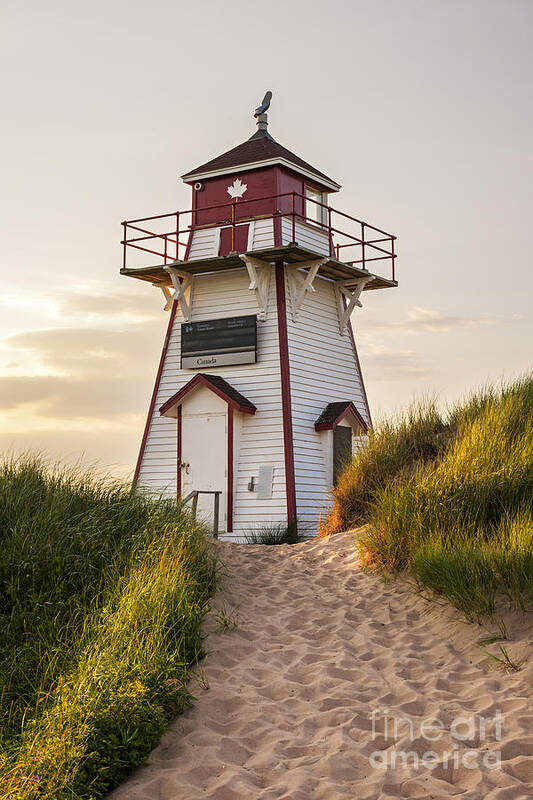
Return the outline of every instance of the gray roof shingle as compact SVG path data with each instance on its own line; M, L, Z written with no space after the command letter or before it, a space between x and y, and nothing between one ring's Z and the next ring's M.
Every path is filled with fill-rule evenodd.
M241 144L186 173L182 177L185 181L196 175L215 170L229 169L246 164L250 164L276 158L282 158L300 167L313 174L319 179L325 180L338 186L336 182L293 153L273 139L267 131L258 130L252 137Z

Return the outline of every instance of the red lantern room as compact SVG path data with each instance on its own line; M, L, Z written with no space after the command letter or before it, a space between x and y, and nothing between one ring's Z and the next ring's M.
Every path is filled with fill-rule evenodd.
M258 129L247 141L181 176L192 189L191 209L124 222L122 274L149 282L162 290L170 319L135 474L138 490L175 496L208 519L216 534L242 541L249 531L283 523L297 525L302 534L314 534L319 517L328 511L331 490L346 459L364 444L371 418L349 318L364 291L396 286L394 236L330 205L330 197L341 185L277 142L269 133L266 113L272 97L269 91L255 114Z

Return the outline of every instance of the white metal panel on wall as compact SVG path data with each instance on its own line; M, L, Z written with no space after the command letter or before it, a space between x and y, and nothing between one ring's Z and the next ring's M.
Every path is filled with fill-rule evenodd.
M259 219L255 220L253 235L253 241L251 249L258 250L274 246L274 229L273 218L267 219Z
M321 229L319 225L316 225L295 221L294 239L299 245L321 255L329 255L330 250L328 233ZM292 218L282 217L282 244L286 245L293 241L293 227Z
M319 517L325 518L331 502L329 487L330 466L324 457L321 434L314 430L315 420L329 402L351 400L367 422L368 417L362 384L349 331L340 333L333 282L317 277L314 283L315 293L307 294L295 323L290 312L290 295L288 291L288 332L293 420L297 514L303 528L311 534L316 533Z
M203 368L202 372L220 375L257 406L257 413L253 416L243 414L239 424L238 442L239 450L234 477L234 538L242 538L242 532L270 521L286 521L286 506L279 352L274 274L272 268L269 283L269 312L266 322L258 322L258 363L214 368ZM196 374L195 370L180 370L180 344L182 316L178 309L173 325L138 480L138 486L154 493L176 496L177 444L176 420L159 415L159 407L191 379ZM193 321L257 313L255 293L249 291L249 276L244 268L194 278L193 307ZM260 465L272 464L274 469L272 498L259 500L256 492L250 492L247 487L251 477L257 477Z
M220 240L220 226L215 228L197 229L191 234L192 238L188 256L188 260L194 260L218 256Z

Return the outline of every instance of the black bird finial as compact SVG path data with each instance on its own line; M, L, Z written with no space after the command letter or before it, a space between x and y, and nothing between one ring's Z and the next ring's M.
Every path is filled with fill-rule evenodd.
M254 113L254 117L258 118L262 114L268 110L272 97L272 91L267 91L260 106L256 108Z

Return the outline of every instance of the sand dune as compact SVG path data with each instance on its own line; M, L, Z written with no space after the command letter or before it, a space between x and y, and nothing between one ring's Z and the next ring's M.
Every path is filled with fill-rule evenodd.
M115 800L335 800L339 798L480 798L502 800L533 797L533 670L527 661L519 672L507 673L485 662L474 642L487 632L477 625L465 624L452 608L427 603L403 582L388 583L359 569L349 533L292 546L219 545L226 576L206 625L208 654L202 666L210 688L192 685L198 703L174 722L143 768L110 796ZM510 615L511 638L508 648L512 657L525 658L533 637L530 615ZM234 630L220 627L221 618L230 615L238 622ZM498 711L503 717L498 731Z

